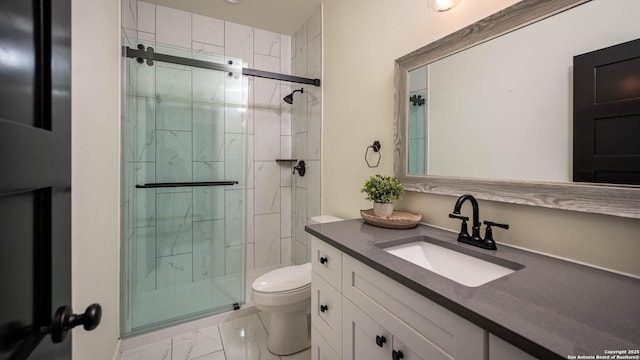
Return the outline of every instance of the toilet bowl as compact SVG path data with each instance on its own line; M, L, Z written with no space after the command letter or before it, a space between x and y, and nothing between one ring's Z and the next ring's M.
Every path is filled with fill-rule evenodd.
M271 315L268 331L267 347L269 351L277 355L289 355L307 349L311 345L309 336L310 326L307 314L310 312L311 302L311 262L300 265L288 266L271 271L257 278L252 285L251 299L256 308ZM310 218L309 224L325 223L344 220L333 216L323 215Z
M271 315L268 332L267 346L269 351L277 355L289 355L304 350L310 346L310 341L308 333L309 329L307 314L310 310L311 298L311 264L307 263L302 265L288 266L271 271L259 277L253 282L251 298L253 303L258 309Z

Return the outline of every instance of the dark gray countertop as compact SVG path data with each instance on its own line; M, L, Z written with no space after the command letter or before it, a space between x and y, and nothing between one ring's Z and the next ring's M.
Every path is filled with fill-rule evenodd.
M475 324L516 346L541 359L559 358L566 359L570 355L606 355L605 350L640 350L640 280L498 244L498 251L485 250L456 242L457 234L420 224L416 229L402 230L384 229L367 224L358 219L322 224L307 225L306 231ZM521 264L523 268L509 275L474 288L464 286L390 254L374 245L418 235L423 235L446 242L455 249L474 252Z

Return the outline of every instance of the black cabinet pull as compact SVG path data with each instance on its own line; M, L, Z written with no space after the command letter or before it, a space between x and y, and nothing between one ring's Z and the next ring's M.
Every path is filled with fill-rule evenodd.
M375 340L376 344L380 347L383 347L386 342L386 337L384 336L376 335L376 339Z
M326 264L328 262L328 258L326 257L320 257L320 260L319 260L321 264Z
M320 305L320 311L323 313L327 311L328 311L328 306L326 305Z
M402 352L400 351L393 350L392 353L392 360L398 360L403 359L404 356Z

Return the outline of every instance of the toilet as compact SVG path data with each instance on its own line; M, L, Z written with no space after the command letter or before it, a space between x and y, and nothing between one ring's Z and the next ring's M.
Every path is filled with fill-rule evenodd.
M287 355L302 351L310 347L308 315L311 305L311 262L300 265L295 265L279 268L266 273L256 279L252 285L251 299L256 308L271 315L268 333L267 347L270 352L277 355ZM324 215L310 218L309 224L325 223L343 220L332 216Z

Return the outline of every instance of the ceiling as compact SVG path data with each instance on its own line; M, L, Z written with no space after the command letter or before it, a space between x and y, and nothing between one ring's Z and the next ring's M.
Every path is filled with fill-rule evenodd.
M242 0L240 4L234 5L228 3L223 0L144 0L160 5L174 8L253 27L282 34L291 35L306 21L321 4L321 0Z

